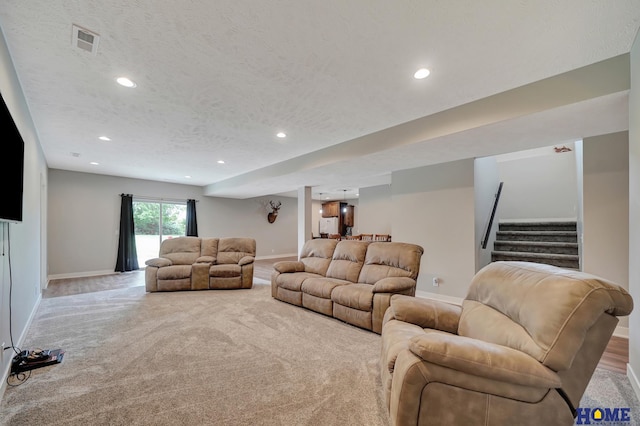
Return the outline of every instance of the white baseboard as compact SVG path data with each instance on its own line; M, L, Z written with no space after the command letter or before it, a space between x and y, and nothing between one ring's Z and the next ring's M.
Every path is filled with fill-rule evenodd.
M120 272L115 272L112 270L103 270L101 271L90 271L71 273L63 274L59 274L49 275L47 279L49 281L57 279L78 278L84 277L99 276L107 275L120 274ZM142 270L145 268L139 268Z
M637 376L633 370L633 369L630 364L627 364L627 376L630 382L638 400L640 400L640 383Z
M22 346L26 337L28 331L36 314L42 298L41 294L40 294L28 318L27 322L20 335L17 341L12 343L18 348L25 349ZM0 384L0 400L2 400L7 386L7 380L9 376L11 368L11 362L9 362L7 366L2 373L2 381ZM12 359L15 353L14 351L11 351L11 355ZM3 352L9 356L9 350ZM5 342L5 344L11 344L11 342Z
M463 298L438 294L419 290L416 290L415 296L417 297L431 299L453 304L458 305L462 305Z
M255 259L258 260L262 260L278 258L287 257L298 257L298 254L296 253L292 253L290 254L280 254L274 255L260 256L256 256Z
M617 326L615 329L613 334L614 336L628 339L629 337L629 328L627 327Z

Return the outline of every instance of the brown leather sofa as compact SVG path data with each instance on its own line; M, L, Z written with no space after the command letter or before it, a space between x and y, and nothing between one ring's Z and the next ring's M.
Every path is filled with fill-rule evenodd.
M392 425L573 425L576 408L618 322L617 316L627 316L633 309L632 297L622 287L590 274L566 270L551 266L524 262L494 262L480 270L473 279L467 295L461 306L425 299L394 295L383 322L381 353L381 370L383 386Z
M252 288L253 283L253 271L256 249L256 243L254 239L248 238L215 238L179 237L165 240L161 243L159 257L145 261L145 284L147 292L191 290Z
M414 244L395 242L369 242L353 240L340 241L333 239L315 239L305 242L298 261L286 261L276 263L271 277L272 295L276 299L309 309L341 320L353 325L379 333L382 329L382 320L391 300L391 295L398 294L414 296L423 248Z

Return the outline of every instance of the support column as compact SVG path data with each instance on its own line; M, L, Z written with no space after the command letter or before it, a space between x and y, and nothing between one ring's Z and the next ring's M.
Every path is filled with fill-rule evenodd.
M312 239L312 198L311 187L302 187L298 189L298 254L300 254L303 246L307 240Z

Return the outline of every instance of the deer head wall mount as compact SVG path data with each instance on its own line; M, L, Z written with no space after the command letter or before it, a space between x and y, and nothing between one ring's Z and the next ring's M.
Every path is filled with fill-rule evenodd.
M269 202L272 210L269 214L268 212L267 218L269 223L274 223L277 217L278 213L279 210L281 206L281 202L279 200L275 203L272 201Z

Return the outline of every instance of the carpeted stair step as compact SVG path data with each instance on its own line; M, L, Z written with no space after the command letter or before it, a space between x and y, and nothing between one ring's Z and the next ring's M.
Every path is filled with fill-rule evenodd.
M499 251L528 252L554 254L561 254L578 255L578 243L557 242L535 241L500 241L496 240L494 244L494 250Z
M535 232L544 231L570 231L577 232L577 223L569 221L559 222L561 221L530 221L528 222L503 222L499 223L499 231L537 231Z
M496 241L536 241L559 242L577 243L577 232L573 231L499 231L496 234Z
M522 261L547 264L566 268L577 269L579 268L579 257L576 255L554 254L522 252L504 251L492 251L492 261Z

